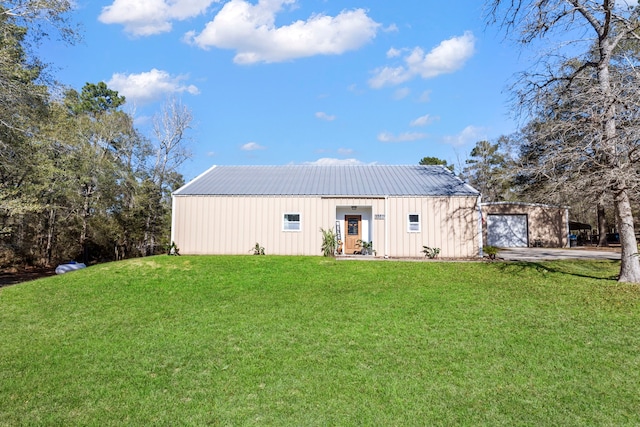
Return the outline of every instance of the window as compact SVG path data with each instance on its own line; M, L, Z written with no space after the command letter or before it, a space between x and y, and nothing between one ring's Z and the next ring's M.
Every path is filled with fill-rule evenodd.
M300 231L301 227L300 214L298 213L285 213L283 220L283 231Z
M359 226L360 218L358 217L355 218L351 217L347 219L347 235L352 236L358 236L360 235L359 230Z
M419 232L421 231L420 222L420 215L418 214L409 214L408 217L408 227L407 231L410 232Z

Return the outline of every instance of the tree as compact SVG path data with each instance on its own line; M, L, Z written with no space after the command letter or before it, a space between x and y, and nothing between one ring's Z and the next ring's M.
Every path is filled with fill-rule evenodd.
M73 0L3 0L0 4L0 14L5 16L25 27L29 27L33 40L38 41L44 37L49 37L52 29L56 30L60 38L66 42L72 42L77 41L79 36L76 28L70 23L69 14L73 8Z
M435 157L424 157L419 161L419 165L440 165L444 166L450 170L452 173L454 170L454 166L450 164L445 160Z
M573 186L579 191L595 185L602 193L610 194L613 201L622 250L619 281L640 283L640 263L638 258L630 196L637 185L638 139L640 107L637 92L640 81L636 73L639 55L631 49L619 52L628 43L633 46L640 38L639 9L614 0L488 0L489 18L526 45L541 40L555 48L545 54L531 71L522 73L519 86L515 90L518 105L532 117L537 133L532 139L541 148L539 164L548 166L539 171L557 179L557 184Z
M177 189L182 182L182 177L177 173L177 169L191 156L186 145L188 141L186 133L191 128L192 116L190 109L175 98L167 100L159 113L154 118L153 130L155 142L155 162L144 185L147 196L147 211L144 229L143 252L147 254L153 254L160 239L159 233L170 225L162 222L168 217L171 203L170 196L171 191Z
M67 0L14 0L0 2L0 130L27 133L33 133L33 119L42 116L48 97L46 73L46 65L41 62L33 52L33 48L41 39L50 35L52 29L58 33L64 41L72 42L78 39L78 32L69 24L68 13L71 9L71 2ZM0 141L0 149L5 149L12 142L3 137Z
M33 245L29 244L30 232L39 222L30 221L47 207L42 197L52 170L50 160L55 154L56 147L40 136L42 131L50 120L48 78L46 67L35 54L35 49L43 38L56 34L67 43L77 40L78 33L70 24L68 16L71 9L71 2L64 0L15 0L0 2L0 232L6 247L11 247L15 257L25 260L33 255Z
M79 94L74 90L68 90L65 103L69 109L70 115L75 119L74 123L78 137L73 150L74 166L79 194L81 195L81 207L78 211L81 224L79 242L82 249L84 263L88 262L88 243L91 217L97 212L96 204L99 200L108 203L106 189L115 187L108 181L115 179L119 167L116 163L117 153L123 133L134 132L131 121L126 114L118 109L125 101L124 97L119 96L117 92L110 89L103 82L95 84L87 83Z
M116 110L126 102L125 97L119 95L117 91L108 88L105 82L100 82L96 84L90 83L86 83L79 94L73 90L69 91L67 95L67 103L71 111L76 114L88 113L95 116L105 112Z
M502 136L495 144L485 140L477 142L470 154L470 158L465 161L467 165L463 171L463 175L466 179L468 183L481 192L484 201L494 202L504 200L508 198L511 187L508 172L507 157L503 152L502 147L506 144L507 138Z

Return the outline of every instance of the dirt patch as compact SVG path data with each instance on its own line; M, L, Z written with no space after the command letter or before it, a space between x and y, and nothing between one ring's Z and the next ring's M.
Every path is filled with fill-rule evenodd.
M44 277L55 275L55 272L53 268L31 268L23 270L16 270L0 271L0 288L3 287L38 279Z

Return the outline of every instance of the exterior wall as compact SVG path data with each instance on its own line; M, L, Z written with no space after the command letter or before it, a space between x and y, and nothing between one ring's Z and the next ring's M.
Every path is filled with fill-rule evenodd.
M404 197L404 198L389 198L389 238L390 256L399 257L425 257L422 252L423 246L436 247L441 249L440 257L447 258L465 258L478 256L480 243L479 238L477 197L441 197L419 198ZM420 214L420 232L408 232L408 214Z
M372 241L377 256L404 257L423 257L422 250L423 245L441 248L440 257L452 258L475 257L479 251L479 238L477 204L477 197L381 198L353 198L262 196L174 196L172 237L183 254L249 254L257 242L264 247L267 254L292 255L320 255L322 240L320 228L335 228L336 220L341 220L341 228L344 236L344 215L362 215L363 240ZM285 213L299 213L301 217L301 231L283 231L283 217ZM408 217L410 213L420 215L420 232L408 232Z
M482 205L482 212L485 219L492 214L520 214L527 215L528 225L528 234L529 246L533 246L538 242L544 247L568 247L568 209L564 207L534 204L520 203L504 203L491 203ZM486 227L483 227L483 240L486 245L487 239L487 234Z

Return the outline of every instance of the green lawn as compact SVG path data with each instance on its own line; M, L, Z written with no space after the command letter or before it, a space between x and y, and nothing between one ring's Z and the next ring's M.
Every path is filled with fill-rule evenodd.
M538 425L640 425L640 286L619 284L614 279L619 264L612 262L565 262L538 264L422 262L354 262L312 257L243 256L239 257L173 257L164 256L100 265L76 272L0 289L0 425L274 425L279 426Z

